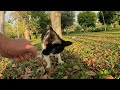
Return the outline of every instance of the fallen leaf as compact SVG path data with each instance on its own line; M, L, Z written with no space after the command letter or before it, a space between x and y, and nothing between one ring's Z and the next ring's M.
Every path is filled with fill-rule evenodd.
M103 79L113 79L115 78L111 75L105 75L104 74Z
M79 68L76 64L74 67L73 65L73 69L76 70L80 70L80 66Z
M32 77L32 79L35 79L35 77Z
M50 76L50 75L48 75L47 78L50 79L55 79L51 77Z
M47 74L43 75L45 76L40 77L40 79L47 79Z
M91 62L95 63L94 62L97 60L95 58L91 58Z
M65 60L67 57L67 55L64 55Z
M88 60L88 58L85 58L81 61L83 62L87 62Z
M15 67L17 66L14 64L12 64L13 69Z
M110 52L112 50L108 49L107 51Z
M2 77L2 74L0 74L0 77Z
M116 68L114 71L115 74L118 74L119 72L118 68L117 70Z
M68 76L64 76L63 79L68 79Z
M56 69L53 68L46 68L47 73L50 74Z
M20 76L24 79L30 79L30 76L33 74L24 74L26 75L22 75Z
M45 72L45 68L42 66L41 68L40 66L41 76L43 76Z
M87 71L86 74L90 76L96 76L97 75L94 71L90 70L92 71Z
M33 73L33 70L32 72L30 68L25 68L25 70L26 72L24 73L28 74Z
M71 70L72 72L72 68L66 68L66 70L70 72Z
M73 60L69 63L71 64L74 64L75 62Z

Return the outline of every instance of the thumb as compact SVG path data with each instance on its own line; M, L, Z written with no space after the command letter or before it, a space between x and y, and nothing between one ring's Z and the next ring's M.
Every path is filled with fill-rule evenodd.
M27 52L32 54L35 59L37 59L37 50L33 45L29 44L26 46L26 48Z

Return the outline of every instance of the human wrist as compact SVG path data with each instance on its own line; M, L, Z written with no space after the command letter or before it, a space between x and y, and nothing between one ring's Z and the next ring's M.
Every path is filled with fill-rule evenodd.
M2 49L2 48L8 40L7 36L6 38L1 32L0 34L0 49Z

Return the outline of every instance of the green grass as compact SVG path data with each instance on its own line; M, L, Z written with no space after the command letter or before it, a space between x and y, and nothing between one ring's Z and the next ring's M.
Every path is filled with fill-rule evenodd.
M99 79L104 78L105 75L110 75L114 78L116 79L120 79L120 72L119 74L120 68L120 31L114 31L116 32L111 31L113 32L94 32L75 34L68 35L64 35L63 38L65 40L69 40L73 42L73 44L72 45L65 48L65 49L61 54L62 59L65 63L63 65L59 65L57 61L58 60L51 56L52 68L48 69L45 69L45 61L41 59L36 60L32 59L31 59L28 61L18 63L13 61L11 62L7 61L7 59L3 59L0 63L0 78L2 79L6 78L19 79ZM40 38L36 39L31 40L31 43L39 50L41 50Z

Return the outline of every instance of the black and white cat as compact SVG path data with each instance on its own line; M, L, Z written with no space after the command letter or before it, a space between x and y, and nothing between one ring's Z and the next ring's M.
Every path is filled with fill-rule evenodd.
M42 33L41 40L42 52L41 52L43 57L47 63L47 64L46 68L50 68L51 66L50 57L51 55L56 57L57 59L58 57L58 63L62 64L65 62L63 61L62 60L60 55L60 51L61 53L67 45L68 46L72 44L72 42L68 41L66 41L60 38L58 34L51 28L53 27L50 27L50 29Z

